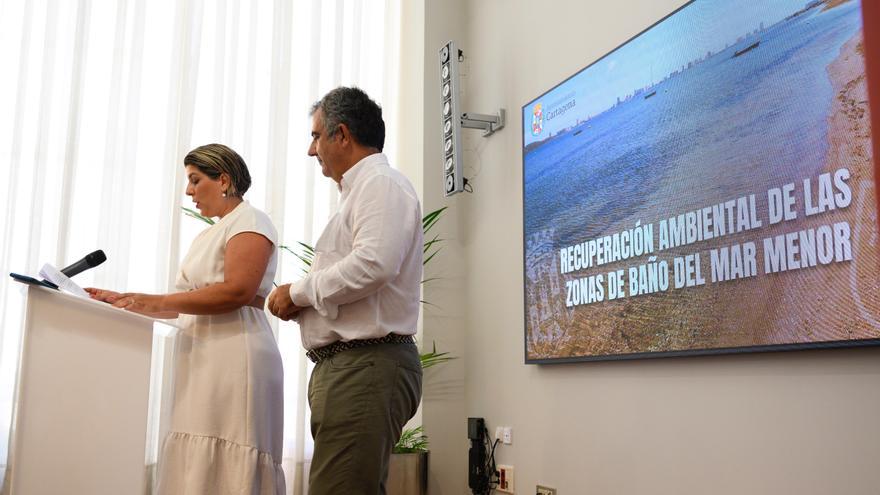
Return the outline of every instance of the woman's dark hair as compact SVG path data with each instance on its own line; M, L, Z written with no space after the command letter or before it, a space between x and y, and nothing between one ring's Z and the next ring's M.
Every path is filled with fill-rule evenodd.
M215 143L198 147L189 152L184 159L184 166L191 165L196 167L202 172L212 179L217 180L222 173L226 173L232 181L226 195L233 197L242 197L251 185L251 178L246 164L239 154L227 146Z
M318 110L322 110L322 119L325 132L329 138L334 136L338 130L339 124L345 124L356 142L365 146L375 148L381 152L384 146L385 136L385 124L383 120L381 107L375 102L361 89L354 87L339 87L329 92L320 100L314 104L311 110L312 115Z

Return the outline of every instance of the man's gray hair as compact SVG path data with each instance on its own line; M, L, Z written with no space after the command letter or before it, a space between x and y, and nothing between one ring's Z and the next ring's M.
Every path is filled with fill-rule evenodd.
M313 115L316 111L321 110L324 130L328 137L334 136L337 132L340 124L345 124L356 142L364 146L375 148L379 151L383 150L385 138L385 128L381 107L359 88L353 87L338 87L327 94L313 105L309 115Z

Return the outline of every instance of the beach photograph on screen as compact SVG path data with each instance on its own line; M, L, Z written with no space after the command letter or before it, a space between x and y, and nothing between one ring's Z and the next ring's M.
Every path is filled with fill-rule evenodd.
M863 40L862 7L859 0L694 0L522 108L523 135L525 353L527 363L755 350L863 342L880 339L880 305L877 213Z

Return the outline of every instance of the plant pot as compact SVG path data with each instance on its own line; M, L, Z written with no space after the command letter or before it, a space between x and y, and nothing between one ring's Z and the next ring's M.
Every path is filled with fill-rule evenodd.
M427 491L427 473L428 451L418 453L392 453L390 461L388 478L386 484L387 495L425 495Z

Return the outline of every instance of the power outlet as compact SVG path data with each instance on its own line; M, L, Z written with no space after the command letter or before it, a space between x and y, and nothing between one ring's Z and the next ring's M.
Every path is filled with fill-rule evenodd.
M557 492L555 488L552 488L540 485L536 485L536 495L557 495Z
M496 491L504 493L515 494L514 475L514 467L506 465L497 465L498 475L498 484Z

